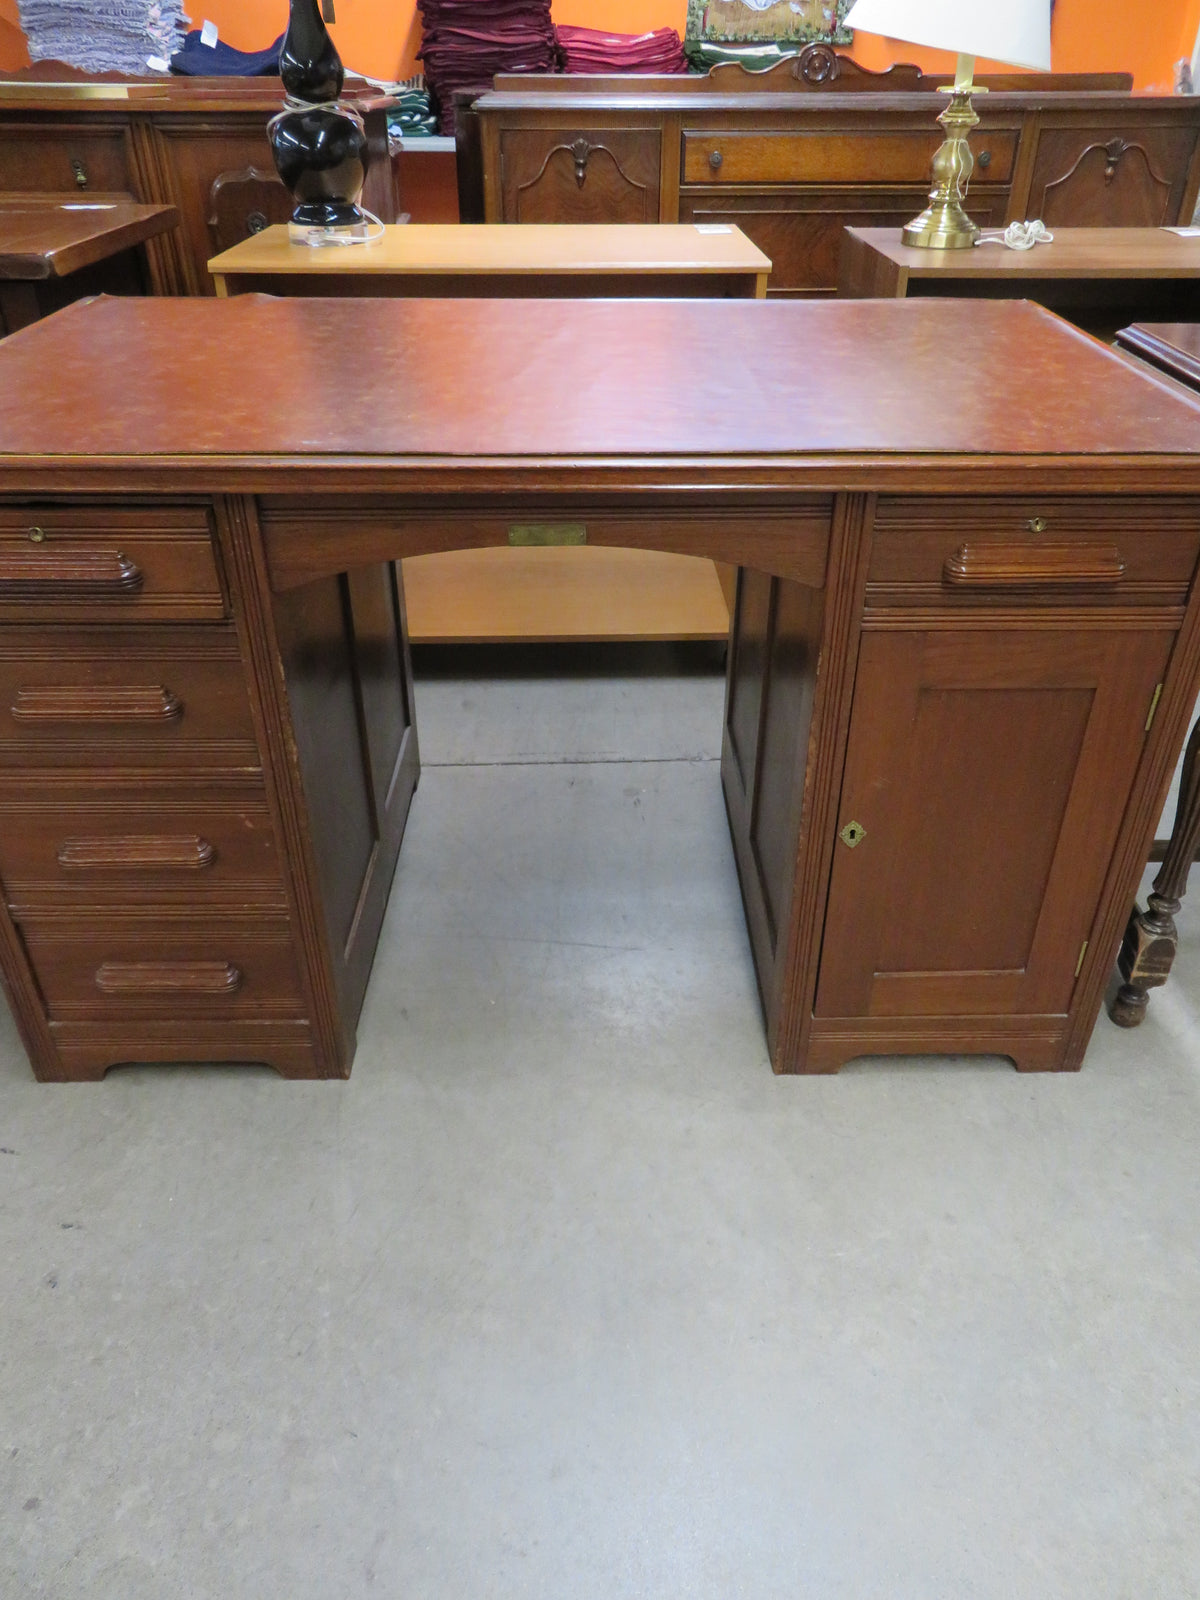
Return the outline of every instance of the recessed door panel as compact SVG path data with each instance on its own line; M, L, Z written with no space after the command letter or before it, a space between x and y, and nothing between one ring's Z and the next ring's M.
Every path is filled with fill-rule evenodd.
M838 830L852 830L836 845L816 1010L822 1016L948 1016L1065 1013L1131 783L1155 685L1162 679L1172 640L1168 631L974 631L872 632L863 635Z

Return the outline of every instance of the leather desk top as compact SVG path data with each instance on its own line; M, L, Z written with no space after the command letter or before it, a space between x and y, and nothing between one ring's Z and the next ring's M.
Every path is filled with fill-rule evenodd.
M194 467L209 488L226 482L214 465L271 467L271 486L285 486L281 469L339 461L395 467L431 460L520 464L562 477L569 462L696 462L711 490L715 461L772 460L783 465L856 457L875 470L886 457L937 457L938 486L948 486L946 457L1035 457L1044 465L1080 457L1169 456L1177 492L1200 482L1200 406L1050 314L1029 303L943 300L788 302L275 299L249 294L236 299L102 299L80 302L0 343L0 483L13 488L36 467L39 484L51 457L82 459L106 458L127 477L131 458ZM63 487L74 485L66 459L54 469Z

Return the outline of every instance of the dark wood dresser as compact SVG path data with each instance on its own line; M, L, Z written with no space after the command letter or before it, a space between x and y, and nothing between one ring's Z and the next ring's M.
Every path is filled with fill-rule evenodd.
M0 344L0 966L36 1073L47 1080L96 1077L117 1061L265 1061L294 1076L344 1076L418 765L403 612L389 562L428 551L546 540L678 551L738 565L720 770L773 1063L778 1071L829 1071L862 1053L995 1053L1040 1070L1081 1064L1200 680L1200 406L1027 302L234 299L101 300L76 305ZM271 351L246 383L246 350Z
M271 223L287 221L293 203L276 176L265 132L268 120L283 107L283 91L278 79L200 79L152 77L122 83L96 79L60 83L0 78L0 192L70 193L79 200L94 192L119 192L143 203L172 205L179 211L180 227L146 245L155 293L164 294L212 294L214 289L206 268L207 259ZM372 160L363 201L385 221L396 221L384 102L365 86L357 96L352 85L346 93L364 111Z
M842 227L898 227L922 209L930 183L930 160L941 138L936 90L944 79L904 66L876 75L820 45L762 74L724 65L705 77L501 77L477 103L465 137L480 139L484 220L512 222L734 222L773 260L772 295L830 294L836 289ZM971 140L977 163L967 209L982 226L1041 216L1050 226L1154 226L1190 220L1200 188L1200 98L1133 96L1121 76L1050 75L983 79L990 91L976 101L981 121Z

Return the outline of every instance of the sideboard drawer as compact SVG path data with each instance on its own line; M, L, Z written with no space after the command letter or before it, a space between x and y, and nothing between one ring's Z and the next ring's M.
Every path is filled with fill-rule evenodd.
M0 787L0 875L6 901L15 912L70 905L85 906L159 903L282 912L287 908L270 815L260 785L223 791L215 785L197 796L192 785L80 787L73 779L64 784L43 782L35 798L9 799Z
M294 945L287 921L190 919L185 923L172 920L112 919L107 923L44 916L24 918L18 925L51 1021L84 1021L123 1017L222 1019L242 1016L302 1018L306 1012Z
M849 131L797 132L686 131L683 136L682 182L688 185L806 183L838 184L855 183L881 184L928 181L933 156L943 140L936 128L931 132L913 131L858 133ZM991 183L1006 183L1011 179L1018 139L1016 129L999 129L976 135L971 144L977 161L976 177Z
M1200 553L1200 502L1185 500L1044 497L1024 499L882 497L877 505L866 598L869 605L969 602L974 595L994 603L1007 592L1020 601L1042 598L1059 603L1073 593L1093 603L1183 605Z
M45 614L48 620L78 621L152 620L224 618L228 612L217 566L209 513L204 506L123 507L57 505L0 506L0 621L27 621L32 607Z
M198 765L256 769L260 762L242 663L233 628L161 627L108 630L9 628L0 633L0 767L31 765Z

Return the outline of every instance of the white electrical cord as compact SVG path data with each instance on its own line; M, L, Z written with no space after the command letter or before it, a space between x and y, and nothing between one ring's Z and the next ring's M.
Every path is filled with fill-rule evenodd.
M1040 219L1026 222L1014 221L1003 230L983 230L975 241L977 245L996 244L1015 250L1028 250L1040 243L1051 243L1054 237Z

